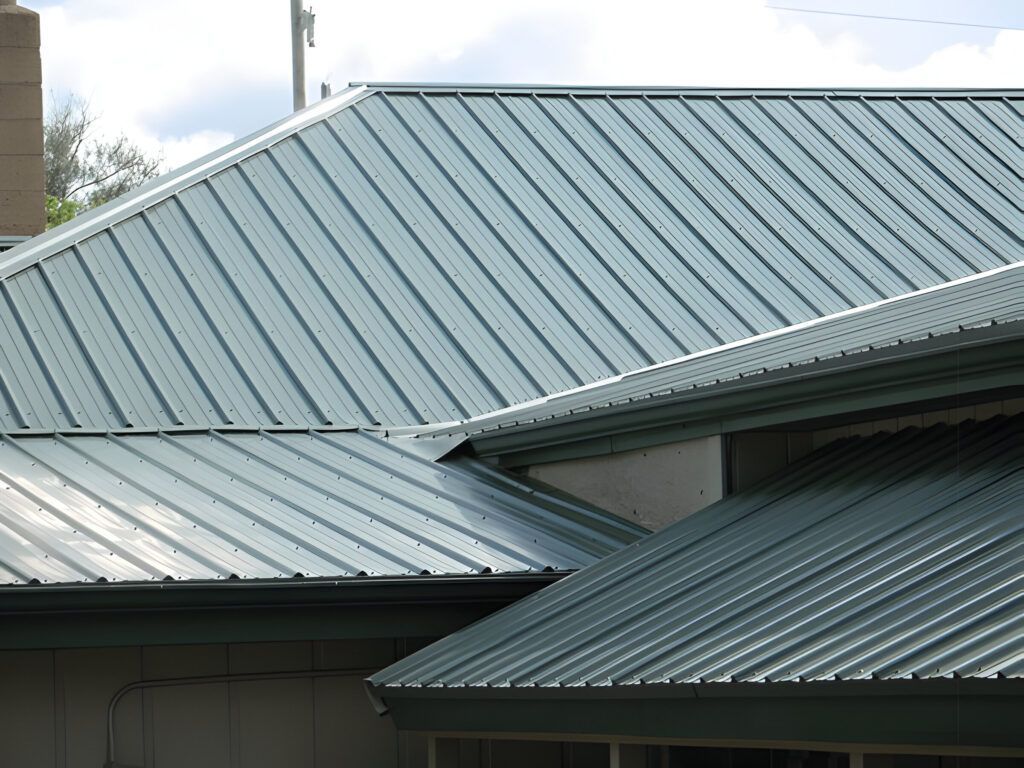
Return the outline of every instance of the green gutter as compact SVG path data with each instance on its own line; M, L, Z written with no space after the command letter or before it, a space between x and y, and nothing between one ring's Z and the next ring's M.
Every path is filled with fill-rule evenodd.
M397 578L373 578L215 582L176 582L9 587L0 589L0 649L94 647L128 645L394 637L437 637L445 635L522 598L567 575L563 572L474 576L420 576Z
M1000 750L1024 756L1024 680L986 679L938 679L934 680L834 681L783 683L713 683L681 685L558 688L370 689L372 698L382 697L400 730L467 736L484 733L493 738L549 738L556 736L609 740L639 740L653 743L691 740L758 743L785 742L861 745L902 745L941 751L953 749L971 751Z

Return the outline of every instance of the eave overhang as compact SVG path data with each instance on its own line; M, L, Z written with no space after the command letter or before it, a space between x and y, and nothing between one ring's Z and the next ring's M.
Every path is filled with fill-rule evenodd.
M0 649L59 648L190 643L393 637L435 637L445 635L565 577L565 572L422 577L323 579L294 579L243 581L54 585L0 588Z
M545 422L526 423L476 435L468 438L476 455L499 458L502 465L513 467L622 451L710 435L764 428L845 414L855 423L859 412L917 404L938 403L953 397L963 401L985 397L978 393L998 392L1000 399L1024 393L1024 322L1015 322L964 331L757 373L704 387L572 414Z
M781 746L849 751L1024 756L1024 732L1019 727L1024 711L1024 680L951 678L926 680L817 681L774 683L713 683L594 687L522 688L392 688L367 686L372 699L390 713L399 729L465 737L588 740L770 747Z

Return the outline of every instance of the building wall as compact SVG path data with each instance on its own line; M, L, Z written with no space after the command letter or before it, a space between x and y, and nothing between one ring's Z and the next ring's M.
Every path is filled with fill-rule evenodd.
M909 427L925 428L940 423L955 424L970 420L980 421L999 415L1012 416L1024 411L1024 398L995 401L957 408L914 413L878 420L861 422L823 429L799 431L767 431L731 434L729 451L731 491L741 491L813 451L839 439L856 436L865 436L887 431L892 432Z
M116 765L170 768L312 768L358 766L426 766L426 740L414 734L398 734L389 718L377 716L361 683L369 670L376 670L406 654L405 641L377 640L166 646L0 652L0 765L22 768L100 768L106 763L106 709L114 694L125 684L143 680L267 672L304 672L314 670L348 670L345 676L202 684L135 691L125 696L115 710Z
M527 475L586 500L614 513L655 530L696 511L721 498L723 493L723 467L722 442L719 435L681 442L600 456L535 465L526 469Z
M524 470L527 475L650 528L657 530L722 498L727 474L731 492L742 490L828 443L841 438L897 430L910 426L925 427L940 423L957 423L968 420L983 420L1000 414L1010 416L1024 411L1024 399L1016 398L939 411L921 412L823 429L760 431L728 435L728 468L724 466L723 437L712 436L647 448L530 466Z

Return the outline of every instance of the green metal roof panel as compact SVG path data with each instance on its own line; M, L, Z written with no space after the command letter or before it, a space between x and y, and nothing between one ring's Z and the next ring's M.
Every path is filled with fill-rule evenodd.
M729 342L1023 260L1022 92L719 91L711 90L359 86L7 253L0 265L0 430L226 425L409 425L462 420Z
M474 460L462 459L440 465L410 455L379 438L356 432L212 432L200 433L0 437L0 584L289 578L501 573L576 569L595 561L645 532L633 524Z
M1024 677L1024 506L1024 416L979 423L905 430L831 444L756 487L727 498L478 623L447 638L374 675L369 681L385 699L406 687L594 687L657 684L959 677Z
M421 438L469 434L478 450L488 453L493 446L506 445L509 436L528 433L540 437L540 428L558 429L562 425L656 406L715 394L719 385L733 386L742 379L756 385L759 375L902 345L909 353L916 349L914 342L988 326L1007 325L1005 337L1024 320L1024 261L910 294L731 343L501 411L433 429L417 431Z

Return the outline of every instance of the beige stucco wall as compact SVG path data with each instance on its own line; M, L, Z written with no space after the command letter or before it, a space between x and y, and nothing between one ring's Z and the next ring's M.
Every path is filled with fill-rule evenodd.
M119 765L171 768L295 768L373 766L426 766L426 740L416 735L398 735L390 719L376 715L361 684L367 669L377 669L395 660L402 645L391 639L380 640L198 645L0 652L0 766L63 768L101 768L105 762L106 705L121 686L138 680L246 673L333 669L352 670L349 676L208 684L129 693L116 710L116 758Z
M42 232L45 227L43 157L42 105L39 19L37 14L20 6L0 4L0 235L33 235Z
M528 475L654 530L694 512L721 498L723 491L722 441L718 435L688 441L600 456L531 466L525 471Z

